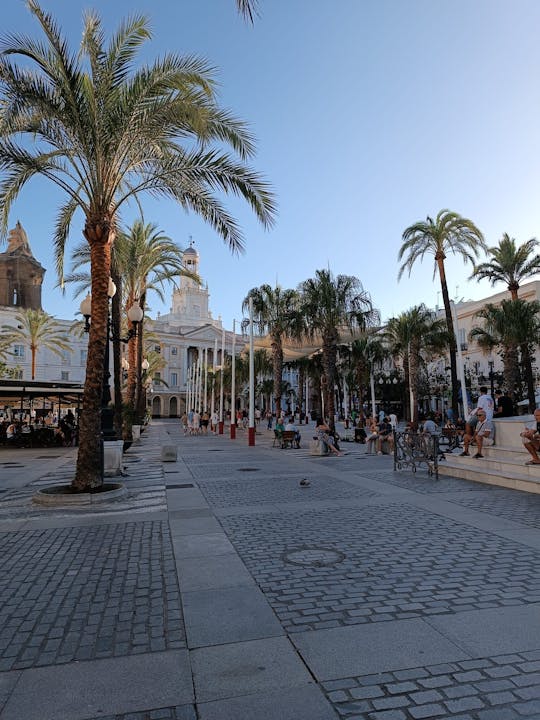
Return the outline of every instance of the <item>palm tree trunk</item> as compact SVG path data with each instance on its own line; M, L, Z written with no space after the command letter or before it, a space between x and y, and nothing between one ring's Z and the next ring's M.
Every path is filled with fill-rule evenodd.
M36 359L36 355L37 349L35 345L31 343L30 347L31 353L31 379L33 380L35 379Z
M458 418L458 389L457 366L457 347L452 312L445 273L444 260L439 258L437 262L439 273L446 321L449 338L449 347L451 378L451 388L452 396L451 402L454 418ZM466 393L465 388L461 392Z
M305 369L301 363L298 368L298 398L299 412L301 417L304 410L304 393L305 373Z
M325 414L327 415L330 428L334 431L335 427L334 416L335 418L335 399L334 390L336 370L337 351L335 343L332 339L324 339L322 351L323 359L323 365L326 381Z
M516 396L515 391L519 381L519 373L518 352L516 346L509 346L505 348L503 355L505 385L514 404L516 401Z
M411 420L416 428L418 424L418 384L419 362L419 350L415 343L410 343L409 360L408 362L410 370L410 390L412 397L412 415Z
M527 387L528 409L530 413L533 413L536 407L536 396L534 378L532 366L531 352L527 343L523 343L520 348L523 373L524 374Z
M280 418L282 407L281 401L282 389L283 359L283 354L281 344L281 340L277 338L272 338L271 348L272 348L273 373L274 387L274 395L276 418Z
M79 446L75 476L71 486L77 491L89 491L101 487L103 480L101 472L101 416L100 412L104 369L105 348L107 333L108 299L107 293L109 280L111 243L113 239L113 234L109 226L98 223L91 224L87 223L83 232L90 245L91 270L92 318L89 332L88 353L82 410L79 427Z
M138 329L139 330L136 342L137 346L137 375L136 396L135 403L137 423L142 424L146 408L145 407L145 395L143 390L142 375L143 350L144 346L144 324L145 316L144 314L146 298L146 292L142 292L139 302L140 306L143 310L143 317Z

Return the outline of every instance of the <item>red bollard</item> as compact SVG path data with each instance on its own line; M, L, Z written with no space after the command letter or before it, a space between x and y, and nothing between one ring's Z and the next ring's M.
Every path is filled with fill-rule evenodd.
M230 439L235 439L236 437L236 425L235 423L231 423L230 428Z
M249 427L248 430L248 446L254 446L255 444L255 427Z
M224 422L222 421L221 420L218 424L218 434L221 435L224 433Z

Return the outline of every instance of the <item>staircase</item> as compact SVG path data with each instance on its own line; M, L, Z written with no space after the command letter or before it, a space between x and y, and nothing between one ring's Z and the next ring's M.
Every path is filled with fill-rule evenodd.
M475 445L469 448L471 457L459 457L460 450L456 450L452 453L445 453L445 460L441 460L438 467L439 475L451 476L468 480L535 493L540 493L540 465L528 465L524 463L532 458L522 444L520 433L524 428L524 423L533 419L532 414L514 418L506 418L495 420L495 445L483 448L484 459L474 459Z

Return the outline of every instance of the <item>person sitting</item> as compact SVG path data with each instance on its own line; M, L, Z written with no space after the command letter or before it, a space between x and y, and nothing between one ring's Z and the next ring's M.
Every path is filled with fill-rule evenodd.
M330 452L340 457L343 454L337 448L331 435L331 429L322 418L318 418L316 422L315 432L317 439L321 442L323 442Z
M472 434L467 432L463 435L464 449L460 456L469 456L469 446L471 443L477 445L477 452L474 456L475 459L483 458L482 450L484 446L489 446L494 444L494 426L492 420L487 420L486 413L483 409L478 409L476 414L478 419L477 423Z
M389 421L388 417L385 416L382 422L379 423L378 427L377 450L378 455L383 455L383 443L387 443L389 454L393 452L394 443L393 438L393 431L391 423Z
M427 418L423 424L422 430L422 434L427 435L434 435L439 433L439 428L436 423L434 417L433 413L430 413Z
M17 424L13 421L6 427L6 439L8 445L13 445L17 444L18 438L18 431Z
M525 429L520 434L523 439L523 444L524 446L531 456L531 459L526 462L527 465L540 465L540 458L538 453L540 449L540 408L537 408L534 412L534 420L525 424Z
M366 446L366 454L373 454L376 452L376 448L378 437L378 424L376 419L374 416L369 419L367 425Z
M294 439L295 446L297 449L300 448L300 444L301 436L294 423L294 418L291 416L287 421L284 428L285 431L294 431L295 434Z

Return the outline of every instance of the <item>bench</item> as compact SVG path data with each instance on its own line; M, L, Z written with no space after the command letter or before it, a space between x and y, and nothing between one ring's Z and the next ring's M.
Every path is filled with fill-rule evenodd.
M276 443L282 450L288 447L293 448L298 448L300 447L299 443L296 439L296 432L293 430L286 430L282 431L274 430L274 436L273 447L276 447Z

